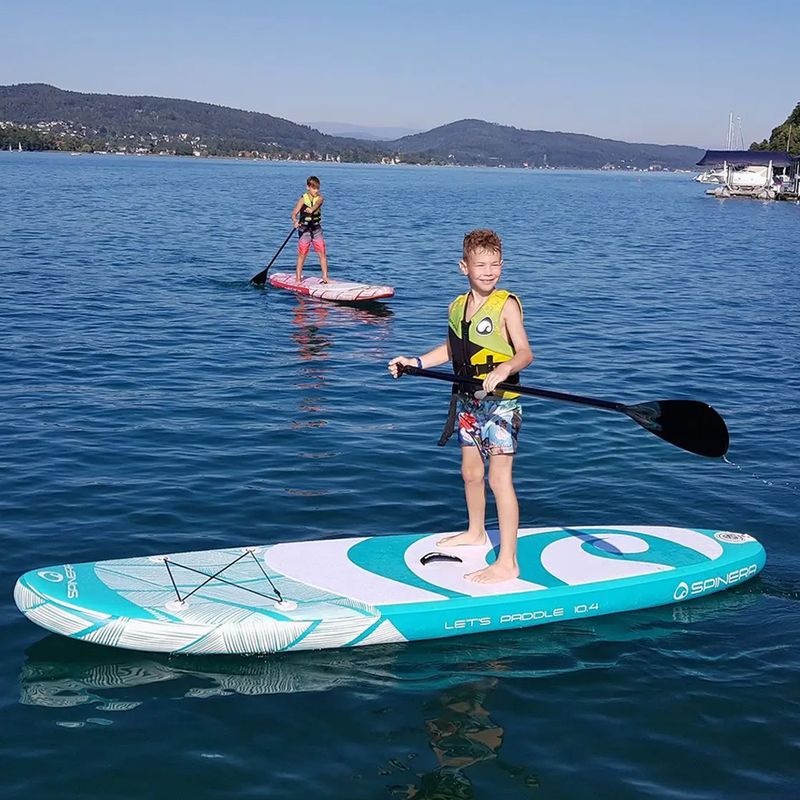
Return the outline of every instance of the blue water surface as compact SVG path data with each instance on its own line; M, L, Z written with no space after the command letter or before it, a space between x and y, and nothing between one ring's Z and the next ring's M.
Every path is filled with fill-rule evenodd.
M800 337L797 204L711 199L685 175L285 164L244 161L0 153L0 662L0 797L9 798L559 798L789 798L800 793L800 581L798 577ZM699 458L670 446L619 414L527 398L515 475L523 525L667 524L749 531L768 548L763 575L743 587L687 604L530 630L421 643L259 658L174 658L100 648L46 634L19 614L10 595L20 572L50 564L349 534L426 533L460 529L465 517L457 447L436 448L450 388L418 378L391 381L384 364L394 354L419 354L445 337L447 303L467 286L457 267L463 233L476 226L497 228L506 243L503 285L521 295L536 360L523 377L531 385L628 402L674 398L703 399L724 414L731 432L730 462ZM287 236L290 210L311 170L322 179L331 275L396 286L396 298L366 310L321 302L247 284ZM292 269L291 245L274 268Z

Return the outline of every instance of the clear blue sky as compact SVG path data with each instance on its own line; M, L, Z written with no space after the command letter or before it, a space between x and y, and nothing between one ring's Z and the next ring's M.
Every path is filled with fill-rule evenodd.
M800 96L796 74L798 0L772 0L762 19L755 2L694 0L551 0L484 0L304 0L292 3L246 0L174 0L162 3L145 0L46 0L34 3L5 2L0 13L0 84L44 82L69 90L186 98L263 112L301 122L316 120L425 129L469 116L524 128L578 132L632 141L723 147L731 110L740 116L746 145L763 138L790 113Z

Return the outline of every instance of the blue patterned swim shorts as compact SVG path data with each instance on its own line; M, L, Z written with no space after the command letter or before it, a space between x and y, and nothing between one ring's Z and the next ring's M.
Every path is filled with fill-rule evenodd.
M495 399L487 398L480 400L459 395L457 403L457 426L460 446L479 446L483 455L514 454L517 448L522 412L521 405L518 399Z

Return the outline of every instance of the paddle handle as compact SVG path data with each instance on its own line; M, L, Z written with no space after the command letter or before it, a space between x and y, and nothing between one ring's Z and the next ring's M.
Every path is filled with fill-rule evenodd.
M504 382L500 382L495 389L525 395L574 403L608 410L626 413L627 406L622 403L593 398ZM481 379L434 371L412 366L400 366L400 373L430 378L473 387L480 389L483 383Z

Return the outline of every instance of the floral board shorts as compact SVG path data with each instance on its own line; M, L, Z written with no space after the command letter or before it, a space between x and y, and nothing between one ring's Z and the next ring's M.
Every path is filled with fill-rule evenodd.
M483 455L514 454L517 448L522 412L521 405L518 399L493 399L487 398L480 400L459 395L457 402L457 423L459 442L460 446L479 446Z

